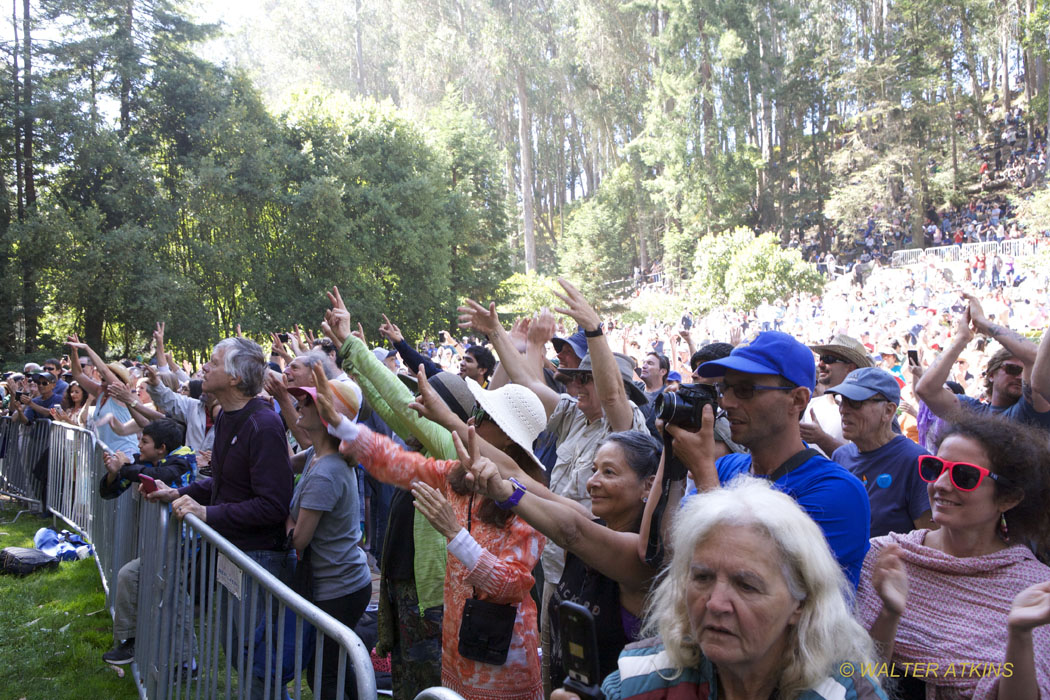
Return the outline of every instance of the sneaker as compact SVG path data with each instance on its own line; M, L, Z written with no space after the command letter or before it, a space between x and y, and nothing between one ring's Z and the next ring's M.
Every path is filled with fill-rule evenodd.
M134 639L129 639L118 645L114 646L114 648L102 655L103 660L107 663L118 665L122 665L130 663L134 660Z

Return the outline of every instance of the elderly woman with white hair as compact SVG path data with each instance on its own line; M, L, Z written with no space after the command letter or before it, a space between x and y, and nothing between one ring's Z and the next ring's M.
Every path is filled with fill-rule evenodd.
M644 632L659 636L627 647L619 658L619 669L604 680L602 690L608 700L635 698L688 698L811 700L887 698L877 679L870 676L876 658L873 643L851 614L847 600L849 587L819 528L790 497L771 488L766 482L741 476L725 488L704 493L690 500L677 516L672 535L673 557L649 604ZM552 697L561 700L575 696L558 690Z

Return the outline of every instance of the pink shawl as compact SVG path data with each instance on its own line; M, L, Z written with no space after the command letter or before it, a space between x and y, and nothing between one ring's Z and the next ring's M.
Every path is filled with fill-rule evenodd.
M921 673L927 684L927 700L998 700L998 677L993 668L1004 662L1007 633L1006 621L1014 597L1028 586L1050 579L1050 568L1040 563L1026 546L1016 545L993 554L967 558L957 558L923 545L927 529L871 539L871 548L864 561L857 595L856 614L865 629L870 629L883 605L871 584L872 570L881 548L894 541L900 546L909 579L908 604L898 627L893 658L898 673L903 673L903 663L930 662L938 664L936 673ZM1044 698L1050 696L1050 626L1034 629L1034 654L1038 684ZM955 675L947 671L954 663Z

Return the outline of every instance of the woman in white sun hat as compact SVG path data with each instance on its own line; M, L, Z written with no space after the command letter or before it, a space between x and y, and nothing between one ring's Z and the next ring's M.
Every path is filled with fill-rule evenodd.
M531 573L539 558L545 538L513 513L514 497L500 504L473 493L466 480L467 472L460 460L440 460L404 451L390 439L343 419L325 406L327 383L317 385L318 404L331 432L344 441L340 448L379 480L413 491L416 506L448 540L442 635L442 684L470 700L505 698L511 700L532 700L542 697L536 606L529 593L534 583ZM542 478L542 468L530 449L545 424L545 413L539 398L521 386L510 385L488 392L470 380L466 381L478 404L472 417L473 431L491 445L507 452L532 478Z

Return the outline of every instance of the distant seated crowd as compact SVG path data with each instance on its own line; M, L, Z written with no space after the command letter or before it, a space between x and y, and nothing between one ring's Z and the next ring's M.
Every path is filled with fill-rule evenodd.
M395 698L408 698L440 684L471 700L557 698L777 698L781 700L980 698L1050 698L1050 341L1025 336L1050 324L1045 278L1027 272L1018 286L959 289L945 267L877 271L861 289L834 285L823 297L796 296L746 313L685 314L680 325L631 325L604 318L575 286L562 279L561 308L501 321L494 303L466 300L458 310L460 332L414 346L387 316L374 335L355 322L335 287L317 335L273 332L262 344L239 334L219 342L203 369L180 366L165 348L165 324L158 322L148 362L110 361L72 335L68 354L6 377L6 409L19 425L50 419L91 429L108 450L98 489L110 499L135 486L179 517L197 516L286 583L307 560L312 575L301 593L349 627L355 627L372 597L372 561L379 575L377 657L389 657ZM110 664L133 660L138 570L134 561L119 576ZM319 697L335 697L337 645L327 642ZM178 654L185 664L197 657L191 619Z

